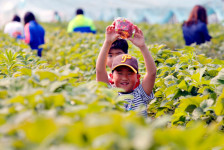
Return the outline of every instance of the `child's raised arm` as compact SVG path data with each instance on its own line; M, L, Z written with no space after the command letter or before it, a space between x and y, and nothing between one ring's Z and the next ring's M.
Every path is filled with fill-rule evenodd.
M97 59L96 66L96 80L99 81L104 82L109 84L108 74L107 73L106 69L106 65L108 54L108 53L113 42L118 39L119 35L115 31L114 25L111 25L106 28L106 36L105 40L98 57Z
M144 77L142 82L142 86L147 95L150 95L153 89L156 77L156 66L152 57L145 43L144 36L141 30L136 26L134 26L135 30L135 34L133 38L128 38L135 46L139 47L144 58L144 60L146 68L146 73Z

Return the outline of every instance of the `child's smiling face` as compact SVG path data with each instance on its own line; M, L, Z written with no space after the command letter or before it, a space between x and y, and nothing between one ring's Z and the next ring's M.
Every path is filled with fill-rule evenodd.
M120 49L110 49L108 55L107 62L107 66L111 68L113 60L115 57L121 54L126 54Z
M133 91L135 85L138 80L137 76L138 74L136 73L130 68L126 66L120 66L118 67L113 71L112 78L114 82L114 84L116 87L124 89L125 92L129 93Z

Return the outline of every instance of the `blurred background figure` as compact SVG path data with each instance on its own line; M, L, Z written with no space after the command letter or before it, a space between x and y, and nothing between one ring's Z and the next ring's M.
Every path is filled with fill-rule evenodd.
M8 34L12 37L19 39L23 39L24 35L24 28L22 22L21 24L21 20L19 16L18 15L14 15L14 16L11 22L10 22L6 24L4 29L4 33Z
M74 32L89 33L94 33L95 35L96 31L96 28L92 20L84 16L84 11L81 9L77 9L76 14L76 16L69 22L67 30L69 32Z
M38 47L46 42L44 41L45 31L42 26L38 24L33 13L31 12L26 12L25 16L24 17L24 21L25 27L24 32L25 30L25 42L30 45L31 49L33 50L37 50L37 55L41 57L42 53L42 48Z
M207 25L208 24L206 10L205 8L199 5L196 5L191 12L188 20L183 23L182 28L184 38L185 42L186 45L190 45L193 43L199 44L204 43L207 41L210 41L211 37L208 32Z
M51 22L61 22L61 17L57 11L54 12L53 21Z

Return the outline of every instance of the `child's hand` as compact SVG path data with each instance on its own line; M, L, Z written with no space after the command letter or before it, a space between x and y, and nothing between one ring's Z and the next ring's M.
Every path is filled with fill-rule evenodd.
M107 27L106 30L106 41L112 43L118 39L119 36L120 35L115 32L115 26L113 25L111 25Z
M133 43L133 44L141 49L141 48L145 46L145 42L143 32L140 30L142 29L140 29L135 25L134 24L135 34L134 32L134 37L127 38Z

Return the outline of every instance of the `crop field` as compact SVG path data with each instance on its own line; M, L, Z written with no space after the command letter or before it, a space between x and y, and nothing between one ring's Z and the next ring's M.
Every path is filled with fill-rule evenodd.
M11 38L0 30L0 149L19 150L59 150L63 149L70 150L79 149L83 150L126 149L150 149L155 150L159 149L178 150L182 149L199 150L211 149L218 150L224 149L224 27L216 24L211 24L208 28L212 38L211 42L200 45L184 46L184 41L182 36L181 25L150 25L142 23L138 25L143 31L147 45L157 65L157 75L154 90L155 97L150 103L148 109L148 118L139 117L137 110L126 112L123 107L124 97L117 94L120 89L108 88L106 84L96 82L95 68L96 60L104 40L105 27L111 23L96 22L98 34L83 34L77 33L67 34L66 29L67 23L57 24L42 24L46 31L44 50L42 58L37 57L35 51L33 51L24 43ZM129 42L129 53L137 58L139 62L139 72L143 76L145 72L144 62L140 50Z

